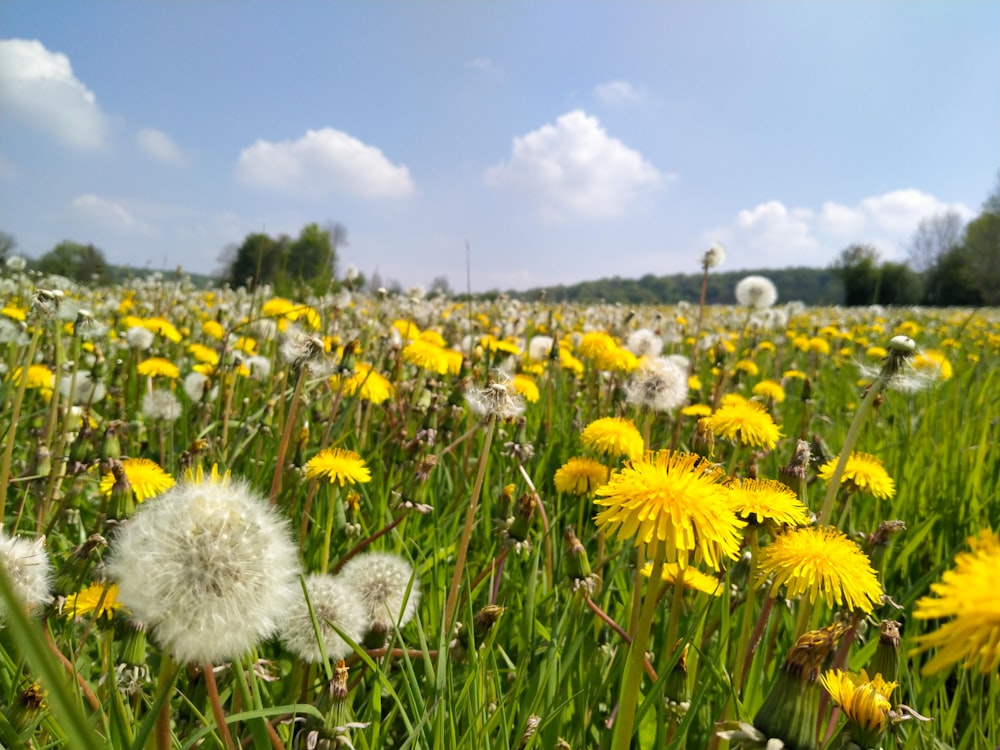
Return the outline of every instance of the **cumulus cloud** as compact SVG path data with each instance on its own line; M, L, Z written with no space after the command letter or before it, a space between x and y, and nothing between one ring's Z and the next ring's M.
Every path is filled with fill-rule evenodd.
M73 199L70 205L73 217L88 227L123 235L136 234L147 235L151 233L150 226L131 212L120 202L93 194L83 194Z
M613 218L619 216L644 193L661 185L665 177L639 153L608 134L596 118L580 110L574 110L545 125L514 140L510 158L488 169L484 178L489 186L521 192L537 203L542 218L555 220L571 216L594 218Z
M141 150L148 155L160 161L173 165L181 165L186 163L186 158L171 137L165 132L151 128L139 129L136 135L136 141Z
M853 206L829 201L815 209L805 207L789 208L779 201L772 200L738 212L731 224L706 233L705 240L722 241L747 266L821 265L832 261L849 243L873 244L886 259L904 259L909 244L921 220L952 211L966 221L974 217L976 213L962 203L949 203L916 189L901 189L865 198Z
M4 109L6 114L75 148L93 150L107 146L108 126L106 118L97 104L96 96L74 75L69 58L65 54L49 51L40 41L23 39L0 40L0 88L4 93Z
M317 196L340 193L375 199L408 197L416 191L407 166L393 164L378 148L368 145L344 132L331 128L309 130L299 140L274 142L261 140L242 150L235 168L236 178L246 184L287 193Z
M492 74L498 72L499 68L497 64L490 57L476 57L469 60L464 64L469 68L484 73Z
M597 85L594 90L595 95L604 104L611 107L625 105L639 104L647 97L643 88L624 80L615 80Z

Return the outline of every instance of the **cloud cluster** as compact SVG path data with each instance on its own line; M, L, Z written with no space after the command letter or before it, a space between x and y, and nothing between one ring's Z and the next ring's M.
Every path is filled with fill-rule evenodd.
M261 139L241 151L235 170L235 177L243 183L280 192L319 197L334 193L377 199L408 197L416 191L407 166L394 164L377 148L366 144L344 132L329 127L318 130L309 130L300 139L274 142Z
M148 235L152 233L151 227L127 208L120 202L93 194L83 194L73 199L70 205L72 217L87 227L110 232L120 235Z
M594 90L596 97L605 105L611 107L639 104L645 100L647 94L643 88L624 80L615 80L597 85Z
M151 128L143 128L136 133L136 142L142 151L155 159L171 165L182 165L186 163L187 159L171 137L165 132Z
M779 267L789 265L815 265L830 262L845 247L853 243L872 244L888 259L904 259L909 244L921 220L952 211L967 221L976 213L962 203L948 203L920 190L907 188L868 197L851 206L829 200L816 209L805 207L789 208L779 201L772 200L738 212L731 225L707 232L704 239L721 241L750 267Z
M89 150L99 149L107 145L109 130L107 120L97 103L96 97L74 74L68 57L61 53L49 51L40 41L23 39L0 40L0 88L4 93L5 114L41 131L72 147Z
M489 186L520 192L536 204L540 217L556 221L568 217L613 218L620 216L644 193L661 185L664 176L638 152L608 134L597 119L580 110L574 110L535 130L514 139L510 158L488 169L485 180Z

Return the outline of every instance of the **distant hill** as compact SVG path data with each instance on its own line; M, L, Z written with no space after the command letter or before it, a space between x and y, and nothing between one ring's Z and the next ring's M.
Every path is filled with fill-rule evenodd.
M189 278L194 286L200 289L207 289L218 286L222 283L217 277L204 274L193 273L179 268L172 270L154 269L146 267L141 268L124 265L108 264L108 274L114 283L121 283L131 279L144 279L156 274L165 279L179 279L178 273Z
M697 303L700 297L702 274L678 274L662 276L647 274L638 279L615 277L564 285L509 292L509 296L521 299L536 299L543 294L547 301L587 303L607 302L629 304L674 304L682 300ZM737 282L746 276L754 274L768 277L777 287L779 303L797 300L809 305L823 305L842 304L844 297L843 282L829 269L794 267L794 268L745 270L710 273L706 291L706 303L711 304L731 304L735 302L734 289Z

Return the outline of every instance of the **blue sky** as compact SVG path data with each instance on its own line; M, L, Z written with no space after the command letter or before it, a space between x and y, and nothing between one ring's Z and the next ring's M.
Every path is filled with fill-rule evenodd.
M465 288L465 245L469 242L473 289L522 288L613 276L697 272L699 255L715 240L727 246L726 270L826 264L851 242L872 242L889 258L903 258L918 221L952 209L971 219L995 185L1000 159L1000 2L556 2L548 0L493 2L118 2L1 0L0 5L0 228L15 235L23 253L36 257L64 238L97 244L111 261L203 272L215 270L222 249L253 231L294 234L307 222L342 222L349 232L341 260L408 286L446 275L454 288Z

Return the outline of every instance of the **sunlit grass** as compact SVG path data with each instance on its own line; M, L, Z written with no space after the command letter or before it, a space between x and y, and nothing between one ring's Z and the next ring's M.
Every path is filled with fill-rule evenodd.
M5 276L0 351L2 542L40 540L53 571L26 608L27 562L0 545L0 569L11 573L0 588L0 744L9 747L308 747L314 740L364 748L689 748L728 745L716 735L720 722L754 722L797 635L841 621L848 635L824 665L857 673L873 659L882 619L902 622L898 678L882 747L992 748L1000 731L998 676L953 665L925 675L934 650L914 655L916 638L945 623L913 619L915 606L983 529L1000 530L1000 316L996 311L769 308L585 307L501 300L464 302L365 293L277 300L267 291L197 291L181 280L154 279L115 289L85 290L58 280ZM176 664L153 628L140 636L125 606L67 617L64 600L103 581L120 525L158 498L126 473L134 459L152 462L173 478L229 474L278 510L298 551L302 572L336 574L367 551L391 552L413 566L406 594L420 598L414 619L397 628L401 610L353 644L345 663L307 663L282 645L280 631L207 679L202 664ZM760 578L757 558L785 528L774 522L740 528L738 555L702 555L698 537L714 533L683 494L638 472L622 475L621 522L692 551L681 560L702 572L698 587L637 574L637 567L677 565L666 548L598 528L592 490L651 451L691 453L686 469L714 472L705 493L728 492L729 477L783 480L816 517L829 491L819 467L835 462L846 443L880 461L896 492L849 480L832 489L827 521L865 552L886 594L870 613L841 611L825 596L785 599L786 588ZM631 398L644 348L675 360L684 404ZM893 335L911 335L935 366L905 367L867 400ZM770 417L763 440L680 413L693 403L743 419ZM823 700L814 747L839 747L842 721ZM568 464L604 472L602 479L555 484L556 473ZM616 432L596 441L588 426L611 418ZM673 512L682 507L696 519L689 540ZM157 389L170 393L179 408L158 406L146 396ZM655 502L656 522L630 517ZM626 433L628 450L609 447ZM647 653L629 650L636 636Z

